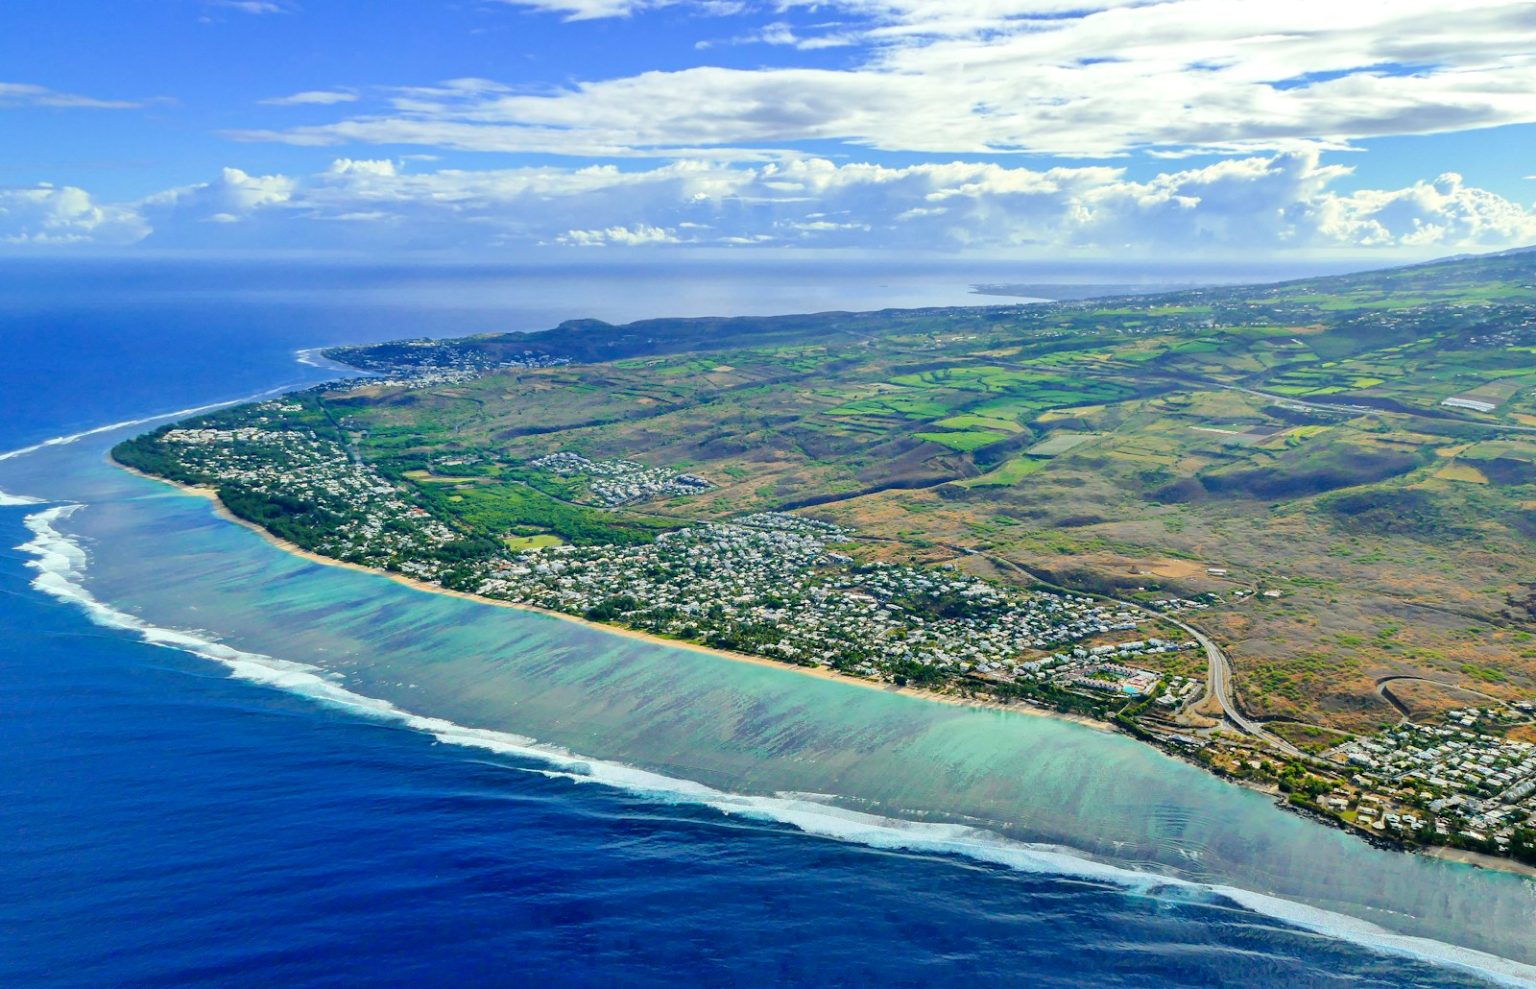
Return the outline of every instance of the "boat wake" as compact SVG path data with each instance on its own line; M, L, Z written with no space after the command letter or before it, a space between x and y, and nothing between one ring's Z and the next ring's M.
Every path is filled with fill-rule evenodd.
M884 849L959 856L1024 872L1068 878L1116 887L1132 894L1218 905L1232 904L1317 934L1340 939L1372 950L1456 968L1507 985L1536 986L1536 967L1430 939L1394 933L1367 921L1267 895L1118 867L1094 860L1062 846L1028 843L966 825L907 821L838 807L809 794L744 795L606 760L592 759L512 733L472 727L404 710L387 701L350 691L335 675L314 666L238 649L201 634L158 626L95 598L85 581L89 558L83 545L58 527L86 506L66 503L27 515L24 521L33 538L17 548L31 555L35 589L82 609L97 625L126 631L153 645L177 649L223 665L236 678L284 690L361 717L394 723L428 734L443 743L483 750L531 764L532 771L578 784L598 784L655 800L710 808L720 813L785 824L808 834Z

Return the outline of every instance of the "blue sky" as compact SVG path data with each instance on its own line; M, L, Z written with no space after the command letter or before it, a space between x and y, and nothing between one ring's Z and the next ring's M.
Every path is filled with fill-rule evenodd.
M1241 0L393 0L8 0L0 9L0 250L15 253L186 251L519 257L558 252L754 251L937 252L1009 257L1222 255L1417 257L1536 243L1536 5L1527 0L1296 0L1280 5Z

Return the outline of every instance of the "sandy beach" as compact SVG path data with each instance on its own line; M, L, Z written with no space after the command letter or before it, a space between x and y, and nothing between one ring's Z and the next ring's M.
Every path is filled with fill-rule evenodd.
M1426 846L1421 851L1430 857L1518 875L1530 878L1536 878L1536 868L1511 859L1488 855L1474 851L1438 846Z
M115 466L136 476L172 487L183 493L208 500L221 518L250 530L275 547L315 564L352 570L382 577L419 591L456 597L487 605L543 615L613 634L738 662L747 663L851 685L950 705L1066 721L1102 732L1119 732L1112 724L1079 715L1042 709L1025 704L1006 704L875 682L822 667L805 667L661 636L621 626L594 622L581 617L526 604L510 602L445 588L400 574L325 557L276 536L267 530L230 512L212 488L186 485L142 472L112 459Z
M1006 704L869 681L822 667L804 667L661 636L621 626L593 622L585 618L525 604L515 603L450 589L385 570L337 560L309 551L231 513L212 488L189 486L138 471L113 459L112 463L124 471L208 501L218 516L257 534L268 543L288 553L318 565L348 569L388 579L418 591L461 598L486 605L538 614L613 634L742 663L746 663L888 693L898 694L929 702L1065 721L1101 732L1123 734L1120 729L1110 723L1078 715L1042 709L1025 704ZM1536 879L1536 868L1510 859L1442 846L1427 846L1406 851L1419 851L1429 857ZM1277 799L1280 792L1274 785L1251 780L1229 779L1233 784Z

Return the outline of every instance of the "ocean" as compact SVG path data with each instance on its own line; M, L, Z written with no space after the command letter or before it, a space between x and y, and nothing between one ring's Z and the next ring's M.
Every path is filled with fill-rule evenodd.
M979 303L971 283L1061 280L1060 274L969 267L721 263L705 267L373 268L337 264L13 263L0 268L0 451L34 450L0 460L0 928L0 986L648 985L1443 986L1534 983L1536 883L1370 848L1127 739L1058 721L939 705L620 637L553 619L410 590L385 579L300 561L213 515L207 503L111 468L104 450L157 416L322 380L332 372L299 359L307 349L341 342L545 327L565 319ZM1124 270L1090 273L1104 282L1136 278Z

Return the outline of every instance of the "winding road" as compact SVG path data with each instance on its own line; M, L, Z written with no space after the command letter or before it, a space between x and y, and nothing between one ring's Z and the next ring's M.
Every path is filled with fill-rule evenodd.
M1024 574L1038 584L1068 593L1095 597L1172 624L1192 636L1202 647L1207 658L1207 695L1216 697L1223 711L1224 721L1239 732L1260 740L1280 752L1299 759L1311 759L1308 755L1290 743L1268 731L1263 725L1249 718L1238 708L1233 691L1230 660L1220 646L1209 636L1191 624L1135 602L1062 586L1046 580L1014 561L951 544L943 544L946 548L968 554L980 555L995 565Z
M1523 713L1511 707L1508 701L1464 685L1415 675L1403 674L1395 674L1378 678L1375 683L1375 688L1378 695L1400 713L1404 721L1412 721L1412 714L1406 703L1391 692L1391 685L1401 682L1415 682L1429 684L1450 690L1472 695L1519 714Z
M1132 602L1111 599L1122 605L1163 620L1181 629L1193 637L1202 646L1207 658L1207 694L1217 698L1223 712L1225 721L1241 732L1261 740L1272 747L1288 755L1298 758L1307 758L1306 754L1290 743L1268 731L1263 725L1247 717L1237 706L1232 686L1230 660L1218 644L1209 636L1194 626L1168 615Z

